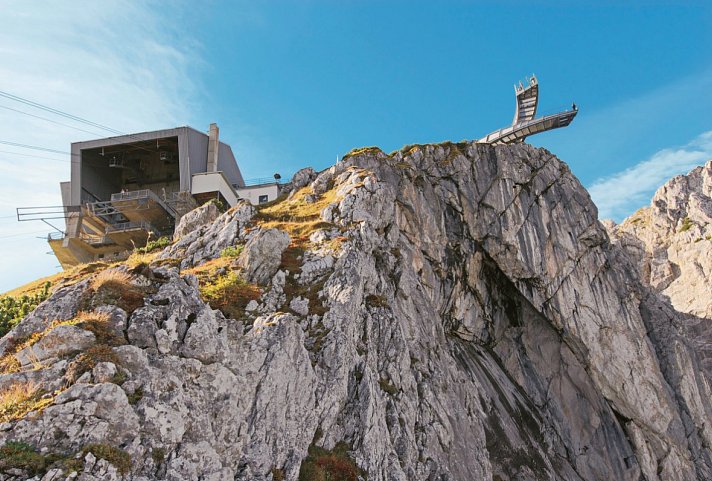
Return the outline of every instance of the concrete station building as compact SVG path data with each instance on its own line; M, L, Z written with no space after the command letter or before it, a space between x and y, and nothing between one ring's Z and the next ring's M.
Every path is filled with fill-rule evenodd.
M193 208L211 199L216 199L228 207L234 206L242 198L256 204L272 201L279 195L279 184L276 180L254 185L246 185L230 146L219 141L219 130L216 124L211 124L207 134L186 126L171 129L125 135L71 144L71 181L60 183L66 230L62 233L51 234L48 240L53 251L64 268L101 259L116 258L137 247L145 245L148 240L171 234L178 219Z

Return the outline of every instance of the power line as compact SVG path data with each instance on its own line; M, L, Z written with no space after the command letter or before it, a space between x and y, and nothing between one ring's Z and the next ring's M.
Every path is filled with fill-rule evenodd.
M96 122L91 121L75 115L29 100L10 93L6 92L0 90L0 97L4 97L17 102L67 118L88 125L122 136L127 136L139 142L143 141L132 134L128 134L121 131ZM151 153L152 151L136 144L126 143ZM34 116L51 122L55 122L44 117ZM94 135L102 135L91 133Z
M74 126L60 122L44 117L36 115L6 106L0 105L0 109L1 108L22 114L32 117L50 122L54 124L64 126L70 128L96 136L101 137L102 135L95 132L90 131Z
M46 230L42 231L21 233L3 236L0 236L0 239L12 238L14 237L29 236L39 234L46 233Z
M30 149L49 152L54 153L65 155L74 155L69 152L66 152L48 148L18 143L7 141L0 140L0 144Z
M68 113L61 110L46 106L41 104L0 90L0 96L46 111L75 121L121 135L125 135L123 132L101 124Z
M0 153L5 153L20 156L33 158L49 160L68 162L66 160L55 158L51 158L42 156L38 156L30 154L26 154L17 152L2 150L0 150Z

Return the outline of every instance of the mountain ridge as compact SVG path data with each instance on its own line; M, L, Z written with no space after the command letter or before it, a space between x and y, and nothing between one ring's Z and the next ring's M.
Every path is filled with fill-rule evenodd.
M710 373L700 367L712 336L692 339L693 329L709 320L678 312L643 281L627 249L608 235L588 194L565 164L549 152L523 144L495 147L466 142L413 146L387 155L376 148L357 149L320 174L306 168L295 175L288 198L260 209L244 203L222 214L207 205L186 216L180 238L159 253L104 270L72 285L56 288L49 298L0 341L0 354L20 358L32 351L42 367L2 374L0 386L32 381L54 395L48 405L0 425L0 443L24 442L40 455L61 454L79 465L77 479L178 479L295 480L343 473L345 479L469 479L522 480L556 479L687 480L712 478ZM130 456L132 469L122 473L117 465L86 447L106 444ZM103 347L87 370L72 349L80 340ZM68 478L71 470L49 464L42 481ZM15 353L19 340L37 335L41 339ZM25 479L30 475L6 473L0 479Z

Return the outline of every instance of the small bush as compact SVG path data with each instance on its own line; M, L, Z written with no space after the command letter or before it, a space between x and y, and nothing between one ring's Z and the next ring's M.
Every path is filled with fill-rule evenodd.
M149 241L147 242L146 246L136 249L139 254L145 254L151 252L155 250L164 248L168 246L172 243L172 239L167 236L162 236L155 240Z
M142 387L137 387L132 394L127 395L127 397L129 404L134 405L136 404L143 398L144 392Z
M387 379L383 378L382 377L379 381L379 385L382 390L392 396L395 396L399 391L397 387L390 383Z
M65 374L70 383L74 382L83 374L93 369L99 362L111 362L119 366L119 359L110 346L102 344L98 344L91 347L77 356L69 365Z
M0 337L5 335L42 302L48 298L50 294L51 282L46 282L40 290L31 295L24 294L24 295L17 297L8 296L0 297Z
M81 454L85 457L87 453L91 453L96 457L107 461L118 469L119 474L123 475L128 473L131 467L131 458L129 454L119 448L104 444L91 444L84 447Z
M285 475L282 469L274 467L271 471L273 481L284 481L285 479Z
M227 274L219 277L214 281L201 287L200 289L203 299L210 303L211 306L220 310L229 318L237 319L243 315L245 307L249 301L258 299L260 295L260 290L256 285L248 283L234 272L231 272Z
M358 468L354 462L348 455L349 446L344 443L338 443L331 452L313 445L309 447L308 457L301 464L299 476L299 481L357 481L359 476L363 476L363 472Z
M693 222L688 218L690 217L685 217L682 222L681 228L680 228L679 232L685 232L692 228L693 224Z
M238 245L236 246L230 246L222 250L220 254L221 257L235 258L239 256L245 247L242 245Z
M366 298L366 305L369 307L388 307L387 297L380 295L368 295Z
M164 462L166 454L166 450L163 448L153 448L152 453L151 451L152 458L155 464L160 464Z
M47 466L47 459L41 455L30 445L23 442L13 441L9 441L0 448L0 471L6 471L10 469L20 469L28 472L32 476L45 473Z

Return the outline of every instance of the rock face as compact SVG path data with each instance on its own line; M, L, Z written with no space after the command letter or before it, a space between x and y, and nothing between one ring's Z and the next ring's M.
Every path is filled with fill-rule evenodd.
M547 151L523 145L493 147L471 143L416 146L388 155L377 149L357 150L285 200L285 215L274 215L265 228L247 206L235 209L167 248L160 257L181 259L181 269L198 265L231 245L246 244L237 262L246 281L263 283L261 294L235 319L228 319L201 298L196 277L156 264L149 266L153 293L126 319L126 344L114 347L112 365L98 364L81 382L68 387L43 411L0 426L0 444L11 440L30 443L42 452L74 453L87 443L109 443L131 455L132 467L125 480L297 480L311 445L330 450L341 444L368 480L608 480L712 480L712 376L704 368L712 342L702 328L710 319L679 313L640 276L628 249L610 240L588 195L566 166ZM120 479L121 473L89 453L80 460L85 468L79 479ZM61 291L80 288L73 286L58 291L37 310L69 316L74 308ZM33 313L9 337L47 328L43 316ZM67 366L56 364L45 369L61 376ZM114 368L121 379L107 383ZM63 471L51 480L73 475ZM299 233L291 237L282 228Z
M666 296L677 310L706 318L712 318L712 223L712 159L703 166L695 168L688 174L675 177L658 189L653 198L650 206L639 210L619 225L608 224L612 238L624 248L637 265L643 281L657 292Z

